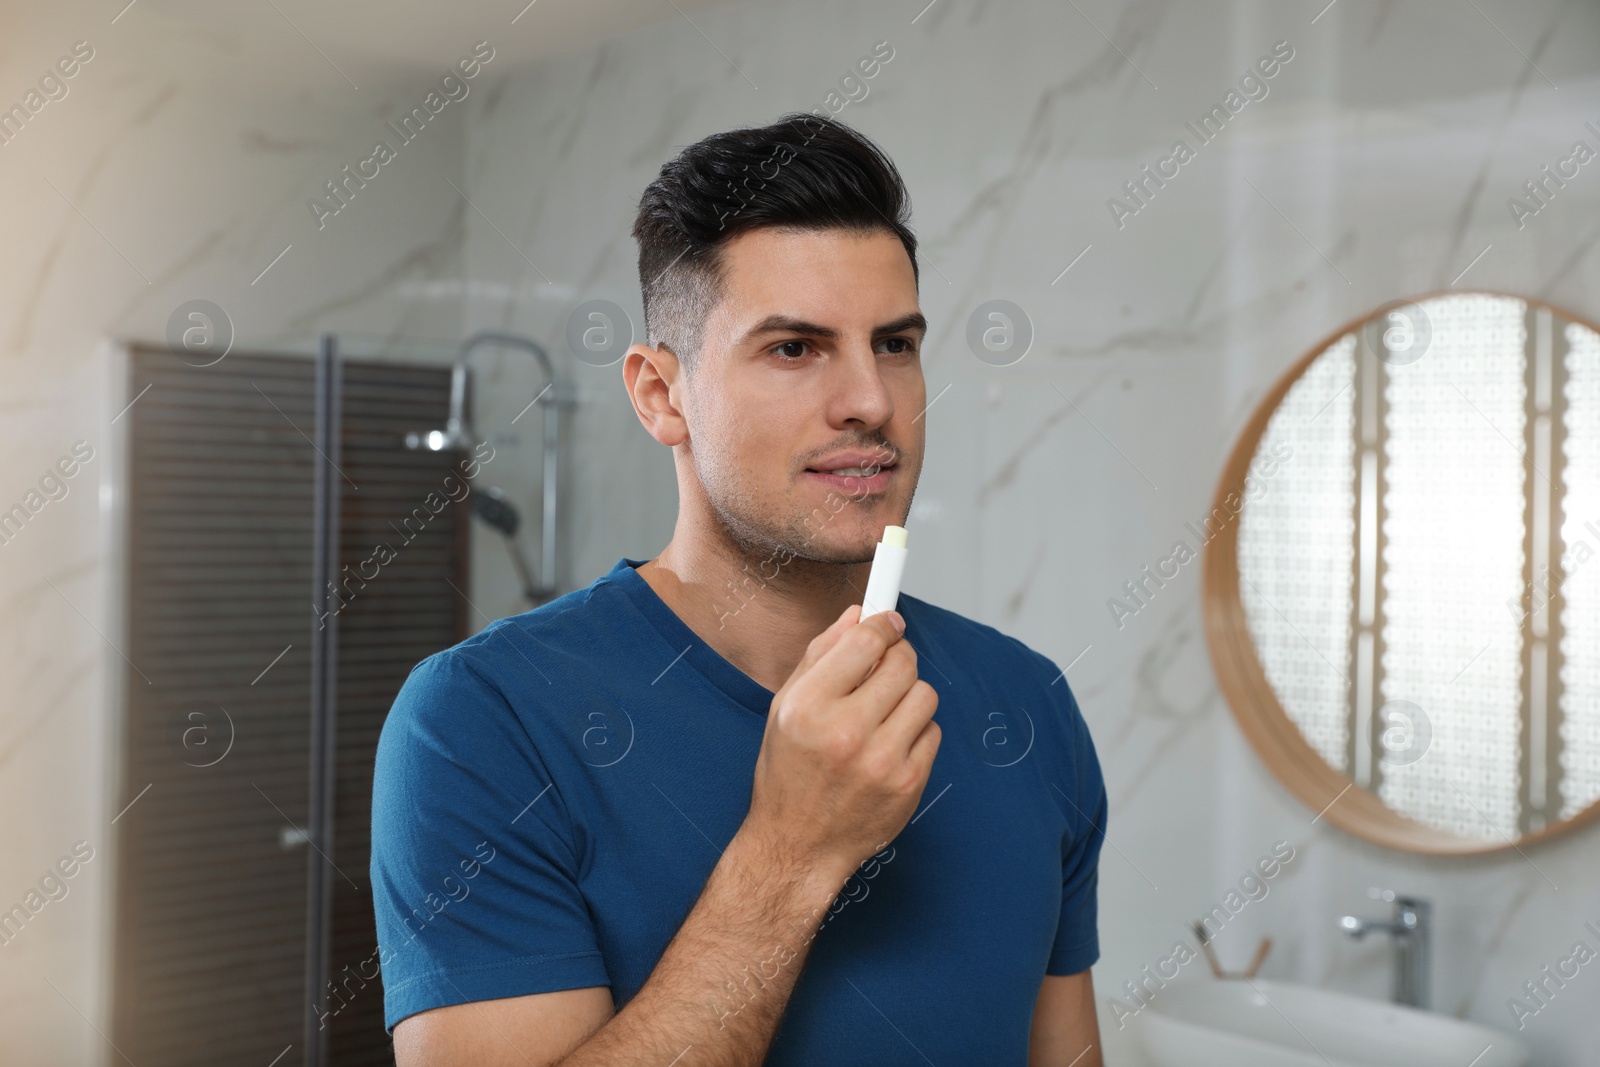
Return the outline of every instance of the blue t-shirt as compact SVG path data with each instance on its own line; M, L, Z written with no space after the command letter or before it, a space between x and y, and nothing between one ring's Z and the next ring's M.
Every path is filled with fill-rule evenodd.
M371 864L387 1028L416 1012L457 1003L607 985L619 1010L641 989L748 812L755 763L773 693L724 659L678 618L624 556L603 578L531 611L503 619L415 667L382 728L374 783ZM1094 748L1066 679L1050 659L990 627L902 593L898 605L923 678L938 692L941 745L915 816L890 845L852 874L817 934L765 1062L772 1065L943 1063L1026 1064L1032 1014L1043 976L1079 973L1097 961L1097 863L1106 820L1106 795ZM760 988L754 973L740 985L704 990L708 1018L736 1011Z

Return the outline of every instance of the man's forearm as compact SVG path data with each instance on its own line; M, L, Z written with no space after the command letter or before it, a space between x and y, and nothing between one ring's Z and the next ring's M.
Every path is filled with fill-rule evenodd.
M742 1067L761 1063L816 935L848 874L825 869L785 870L775 863L776 851L742 828L728 845L694 906L641 989L620 1012L558 1063L560 1067L609 1067L650 1062L685 1067Z

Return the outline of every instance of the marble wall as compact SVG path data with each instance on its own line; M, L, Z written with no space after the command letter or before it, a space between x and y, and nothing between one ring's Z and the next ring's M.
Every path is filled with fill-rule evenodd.
M1384 852L1318 822L1266 773L1233 724L1206 656L1194 565L1119 629L1105 602L1206 509L1225 453L1259 397L1284 368L1336 325L1393 297L1459 285L1524 292L1600 318L1600 172L1586 171L1520 230L1504 202L1600 117L1600 10L1560 0L1262 2L760 3L687 9L594 46L519 62L512 34L538 34L541 5L518 21L470 4L425 64L356 46L320 49L268 8L218 24L193 4L7 6L0 103L19 98L80 39L95 55L0 153L7 256L0 257L4 499L18 498L78 438L109 454L127 391L109 376L108 338L161 339L174 307L199 297L222 305L244 343L286 346L333 328L405 359L436 359L470 329L512 329L558 349L574 305L607 298L641 321L630 224L639 193L667 156L709 132L824 106L857 59L885 40L895 55L840 114L891 153L911 187L930 337L924 358L933 405L908 590L1011 632L1064 665L1098 744L1111 796L1097 981L1111 1063L1138 1064L1134 1022L1120 1030L1107 999L1161 956L1278 840L1293 843L1297 858L1217 939L1225 964L1242 967L1262 935L1275 942L1262 974L1383 996L1388 958L1381 943L1348 944L1332 925L1376 884L1433 897L1439 923L1436 1004L1444 1011L1508 1028L1507 999L1600 917L1599 829L1493 858L1439 861ZM108 779L107 708L117 670L110 477L95 465L0 551L0 683L1 905L78 840L102 845L131 790ZM622 556L652 556L670 536L677 501L670 457L636 425L618 369L563 362L580 399L567 440L564 587L582 586ZM104 864L93 863L0 954L0 1027L17 1062L88 1063L112 1056L90 1022L103 1012ZM305 204L480 39L507 45L479 80L320 230ZM516 417L542 383L520 357L490 353L483 363L478 425L505 452L490 479L525 501L537 498L536 419ZM1281 40L1294 50L1267 88L1137 213L1115 220L1106 203ZM1522 1031L1541 1065L1576 1067L1600 1042L1592 991L1575 985ZM1028 357L1003 369L975 360L964 341L966 317L990 298L1020 304L1036 330ZM479 532L472 597L487 617L520 610L502 548Z

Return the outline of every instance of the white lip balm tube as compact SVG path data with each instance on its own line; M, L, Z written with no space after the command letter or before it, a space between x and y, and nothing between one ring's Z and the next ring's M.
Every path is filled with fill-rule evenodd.
M862 621L873 615L896 608L907 555L907 531L903 526L885 526L881 541L877 544L860 615Z

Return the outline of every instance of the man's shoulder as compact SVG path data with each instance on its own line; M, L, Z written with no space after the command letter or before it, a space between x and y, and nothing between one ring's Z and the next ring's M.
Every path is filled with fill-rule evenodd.
M541 654L558 652L584 642L600 624L600 618L613 605L614 585L609 575L603 575L584 587L573 590L534 608L490 621L482 630L424 658L413 667L413 674L423 670L448 673L470 672L493 684L502 679L507 670L533 669Z
M526 611L494 620L476 633L421 659L413 666L392 705L389 719L397 721L391 732L403 724L428 730L446 721L457 728L489 718L515 719L514 709L527 706L529 696L563 680L590 658L589 652L607 617L614 617L612 596L617 593L607 576Z
M935 647L930 652L936 674L947 669L938 665L945 658L976 665L982 669L962 671L959 675L994 696L1041 698L1056 706L1066 719L1082 719L1082 713L1066 677L1063 665L1019 639L985 623L904 593L900 597L900 611L906 617L915 643L918 631Z
M1046 682L1059 670L1050 658L1019 639L990 625L903 592L900 596L899 610L908 620L910 626L932 636L941 644L951 644L964 655L985 657L1032 668L1048 668L1052 671Z
M1052 712L1037 721L1052 723L1050 734L1071 753L1081 749L1092 763L1095 759L1084 716L1061 665L1023 641L987 624L903 593L899 605L914 644L919 630L929 650L930 667L921 674L931 682L943 682L960 698L951 704L952 710L968 704L990 725L995 703Z

